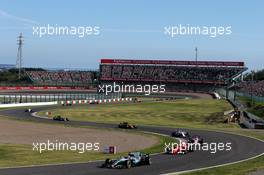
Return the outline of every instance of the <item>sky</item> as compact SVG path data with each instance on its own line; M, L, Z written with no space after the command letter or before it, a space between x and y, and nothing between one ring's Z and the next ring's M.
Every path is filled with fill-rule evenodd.
M23 66L28 67L61 68L65 68L98 69L100 58L132 59L152 59L175 60L195 60L195 47L198 47L198 60L208 61L244 61L249 69L257 70L264 68L264 30L264 1L260 0L243 1L235 0L233 1L227 0L216 1L206 0L201 1L191 0L182 1L176 0L98 0L94 1L90 0L59 1L49 0L42 1L28 0L0 0L0 64L15 64L17 55L17 38L20 32L24 34L23 57ZM47 26L48 24L55 26L98 26L100 29L100 35L91 35L81 38L77 36L47 36L40 37L33 34L33 27ZM177 36L173 38L164 34L164 27L171 26L179 26L180 24L187 26L231 26L233 32L229 35L222 35L213 38L205 35L187 35Z

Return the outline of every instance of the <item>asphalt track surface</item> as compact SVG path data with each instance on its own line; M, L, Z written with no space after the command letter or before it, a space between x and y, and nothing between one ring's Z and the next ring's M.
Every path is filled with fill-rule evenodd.
M164 174L173 172L177 172L225 164L247 159L264 153L264 143L255 139L242 136L219 132L199 130L187 130L192 135L199 135L203 137L205 142L210 143L214 142L217 143L221 142L226 143L230 142L232 147L231 151L219 151L214 154L209 151L197 151L183 155L173 155L159 154L151 156L152 161L152 165L135 167L130 169L112 169L98 168L102 163L102 161L83 163L78 163L57 165L39 166L28 167L12 168L0 169L0 174L3 175L72 175L113 175L119 175L124 174L129 175L142 174L149 175ZM11 117L24 120L33 120L45 123L55 122L65 124L65 122L62 122L39 118L33 117L28 113L24 112L25 109L12 109L0 111L0 115ZM117 125L112 124L108 124L88 122L71 121L66 123L67 125L78 126L94 126L100 128L117 128ZM174 128L157 127L147 126L139 126L138 130L170 135ZM36 107L32 110L37 111L54 107Z

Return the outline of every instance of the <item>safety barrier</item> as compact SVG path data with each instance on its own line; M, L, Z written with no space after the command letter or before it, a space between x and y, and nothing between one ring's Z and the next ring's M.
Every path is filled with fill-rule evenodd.
M65 105L83 104L94 104L99 103L97 104L104 103L119 102L123 102L132 101L132 98L115 98L113 99L106 99L96 100L98 99L92 100L72 100L62 101L58 102L58 104Z
M18 107L35 106L55 105L61 104L62 105L66 105L83 104L98 104L103 103L120 102L128 102L132 101L132 98L116 98L112 99L103 99L99 100L95 99L96 100L73 100L61 101L45 102L27 103L20 103L4 104L0 104L0 108Z
M56 101L52 102L45 102L29 103L18 103L4 104L0 104L0 108L4 108L19 107L34 106L39 106L52 105L56 105L59 103Z
M85 87L69 86L0 86L0 91L3 90L11 91L15 91L28 90L28 91L33 90L88 90L90 89Z
M246 111L244 111L240 119L240 123L244 124L247 128L254 129L264 129L264 120Z

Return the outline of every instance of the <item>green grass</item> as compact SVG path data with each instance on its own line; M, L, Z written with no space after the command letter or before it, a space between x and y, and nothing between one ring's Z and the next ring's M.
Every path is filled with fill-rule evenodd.
M184 173L184 175L245 175L251 172L264 169L264 156L262 156L251 160L240 163L235 164L222 167L214 168L213 168L206 170L198 171L190 173Z
M70 120L85 121L101 122L118 123L122 121L126 121L131 123L143 125L158 125L176 127L190 127L203 128L226 127L226 125L221 122L212 122L208 123L208 118L213 115L231 109L231 105L223 100L197 99L190 100L165 101L159 102L150 102L127 104L104 104L89 106L90 107L84 106L74 107L51 110L52 116L59 115L64 117L68 117ZM44 116L46 111L43 111L38 114ZM223 115L220 116L220 120L224 121ZM235 125L229 125L229 127L238 127Z
M122 155L126 155L128 152L112 155L96 152L86 152L82 154L77 152L69 151L45 151L41 153L32 150L33 147L28 145L3 144L0 145L0 146L0 167L9 167L22 166L33 165L54 164L63 163L84 162L98 160L102 160L106 158L113 158L118 157ZM150 134L150 135L158 138L159 143L149 148L144 149L140 151L147 153L156 153L163 152L164 147L164 143L175 142L177 141L175 139L154 134ZM140 133L145 135L145 133ZM137 151L139 150L134 150Z
M239 99L242 103L248 107L248 112L249 112L263 119L264 119L264 102L259 102L253 101L253 103L252 105L251 99L247 97L241 97L243 96L239 97Z

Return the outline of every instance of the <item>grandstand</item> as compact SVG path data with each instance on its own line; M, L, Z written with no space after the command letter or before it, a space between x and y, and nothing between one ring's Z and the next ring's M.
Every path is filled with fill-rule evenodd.
M18 85L23 86L23 84L27 86L67 86L96 87L97 80L102 83L120 82L130 84L166 84L166 91L211 91L220 87L225 87L231 84L233 78L240 76L246 69L243 62L231 62L209 61L177 61L155 60L131 60L109 59L101 59L100 70L99 72L93 71L69 70L48 70L36 68L25 68L23 72L23 79L14 81L17 76L17 71L12 69L1 73L8 78L1 80L1 84L5 86ZM257 86L255 94L263 94L263 86L261 84ZM245 86L240 88L247 90L248 87Z
M238 90L242 92L244 92L248 94L251 94L255 96L264 97L264 80L260 80L262 81L248 81L242 82L238 84Z
M237 87L237 90L243 93L249 94L252 95L259 97L264 97L264 69L260 70L248 72L244 75L244 79L245 81L238 83L236 89Z
M26 71L27 74L34 83L34 84L43 85L57 85L76 86L83 86L92 85L93 82L96 77L95 76L96 73L91 71L52 71L40 70L34 71L36 70Z
M108 59L101 59L100 70L100 83L118 82L122 82L130 84L139 83L146 83L150 84L155 83L161 83L166 84L167 90L179 90L183 89L196 91L197 90L206 91L210 88L222 87L227 85L231 82L232 78L237 77L243 73L246 69L243 62L230 62L208 61L176 61L154 60L130 60Z

